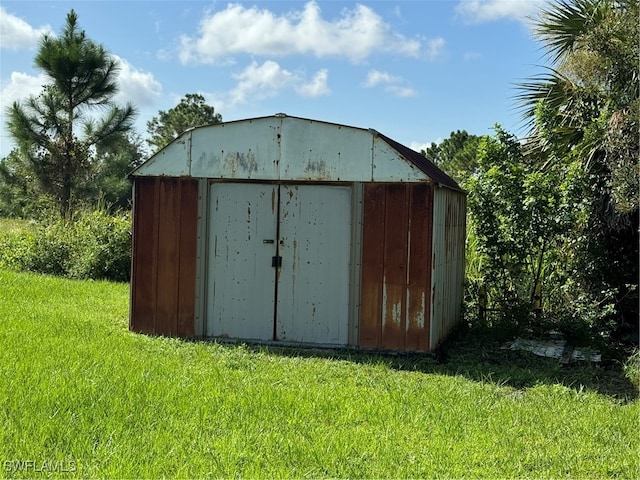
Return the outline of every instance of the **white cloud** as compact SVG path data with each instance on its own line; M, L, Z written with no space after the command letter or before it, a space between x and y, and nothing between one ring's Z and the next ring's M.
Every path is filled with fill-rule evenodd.
M41 93L44 85L51 81L43 74L36 76L20 72L12 72L8 81L1 86L0 93L0 135L2 139L0 147L0 157L6 156L14 145L6 129L6 111L16 100L25 101L30 97ZM161 90L161 84L153 78L152 74L138 70L132 66L125 60L116 56L121 68L119 78L120 89L115 98L116 102L121 104L129 101L138 107L144 108L153 105L160 96ZM100 111L96 111L88 115L99 115Z
M403 85L404 81L402 77L393 75L386 72L376 70L372 70L367 73L367 78L363 84L366 88L371 88L379 86L384 86L384 90L398 97L405 98L413 97L417 95L417 92L411 88Z
M443 52L446 44L445 40L441 37L436 37L438 38L433 39L428 42L427 47L426 55L429 60L433 60L439 57Z
M255 60L241 72L231 76L238 81L236 86L228 92L212 95L219 111L225 108L230 108L247 103L253 99L258 100L273 97L287 90L294 90L299 96L314 97L330 94L330 90L327 85L328 73L327 69L322 69L315 73L312 79L308 81L304 74L299 72L293 72L283 68L276 62L269 60L259 65Z
M415 151L420 152L427 149L430 145L430 143L423 143L415 141L411 141L410 148Z
M274 96L281 90L292 85L295 80L295 76L292 72L282 69L278 63L271 61L267 61L260 65L254 61L242 72L232 76L239 81L236 86L230 93L229 97L233 105L245 103L250 95L260 98L266 98Z
M410 148L415 151L419 152L428 148L431 147L432 143L438 144L442 143L443 139L442 138L438 138L430 142L422 142L412 141L410 145Z
M278 15L266 9L260 9L256 6L247 8L239 4L228 4L226 9L207 15L201 22L197 36L183 35L180 39L180 58L183 63L217 63L234 54L271 55L312 55L318 57L344 57L354 62L362 61L375 52L414 57L419 57L423 46L421 40L407 38L400 34L391 32L391 27L369 7L357 4L353 9L344 9L338 19L327 20L322 17L320 8L315 1L310 1L300 10Z
M148 106L154 104L161 94L162 88L161 84L155 79L152 73L140 71L134 67L123 58L113 55L119 64L120 68L118 78L119 86L119 90L114 100L119 103L131 102L135 105L142 107Z
M47 81L45 75L34 76L20 72L12 72L9 81L0 88L0 135L2 139L0 142L0 157L6 156L14 146L14 143L6 129L7 116L6 115L7 108L11 106L15 101L26 100L29 96L38 94L42 91L42 87Z
M396 83L402 81L402 77L394 76L386 72L382 72L377 70L372 70L368 72L367 78L364 84L365 87L374 87L381 84L385 84Z
M328 75L327 69L320 69L314 76L310 82L303 84L296 88L299 95L306 97L317 97L329 94L331 91L327 85Z
M10 78L9 82L4 85L0 91L0 107L3 115L8 107L12 105L15 101L22 100L26 100L29 96L41 93L43 87L48 81L45 75L41 74L37 76L33 76L26 73L18 72L12 72Z
M417 92L413 89L409 87L407 87L396 85L390 85L385 88L386 92L387 91L398 97L404 98L408 98L417 96Z
M152 105L161 93L161 84L155 80L152 74L138 70L122 58L115 56L121 67L118 78L120 88L115 100L120 103L130 101L136 105L143 106ZM42 74L35 76L20 72L12 72L9 80L0 91L0 107L3 113L15 100L27 99L29 96L41 93L43 85L51 82L46 75Z
M526 24L530 24L530 18L534 16L539 10L546 0L461 0L456 9L456 16L465 22L471 24L475 24L500 20L515 20L520 21Z
M22 19L7 12L5 8L0 7L0 48L6 48L14 50L35 48L43 34L47 33L52 34L53 32L50 26L46 25L39 28L34 28Z

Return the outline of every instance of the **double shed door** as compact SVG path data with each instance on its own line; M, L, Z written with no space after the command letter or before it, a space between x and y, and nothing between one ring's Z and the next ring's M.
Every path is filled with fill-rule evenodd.
M210 190L206 334L213 337L344 345L348 344L349 282L351 239L351 191L350 187L319 185L291 185L227 183L213 183Z

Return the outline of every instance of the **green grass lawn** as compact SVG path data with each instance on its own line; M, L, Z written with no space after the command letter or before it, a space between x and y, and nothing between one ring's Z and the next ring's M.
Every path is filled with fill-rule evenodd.
M7 477L174 478L197 477L358 477L503 477L638 478L640 438L638 434L639 402L620 378L597 367L571 367L566 373L553 363L512 352L471 349L467 343L451 349L448 364L439 364L427 356L380 356L342 352L256 348L143 336L128 332L128 285L103 282L82 282L0 270L0 475Z

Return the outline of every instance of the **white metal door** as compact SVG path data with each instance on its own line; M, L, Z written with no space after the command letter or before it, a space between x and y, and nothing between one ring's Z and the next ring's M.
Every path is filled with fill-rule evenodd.
M351 223L351 189L347 187L308 185L281 186L264 184L214 183L210 191L210 214L208 250L207 336L343 345L348 344L348 320ZM274 267L271 261L280 258L281 266Z
M278 340L288 341L346 345L348 341L349 274L351 229L351 189L347 187L315 185L282 185L280 193L280 231L279 254L282 260L278 283L276 333Z
M209 251L207 309L207 336L265 340L273 339L275 272L270 260L276 254L277 202L277 185L226 183L216 183L211 186L210 197Z

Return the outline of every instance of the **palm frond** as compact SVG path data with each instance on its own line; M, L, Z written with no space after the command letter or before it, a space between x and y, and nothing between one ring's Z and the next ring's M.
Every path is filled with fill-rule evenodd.
M601 21L605 11L603 5L608 0L561 0L551 4L549 8L542 12L538 23L535 29L535 34L544 44L549 57L553 64L558 64L565 60L577 47L582 38L588 33L593 25Z

